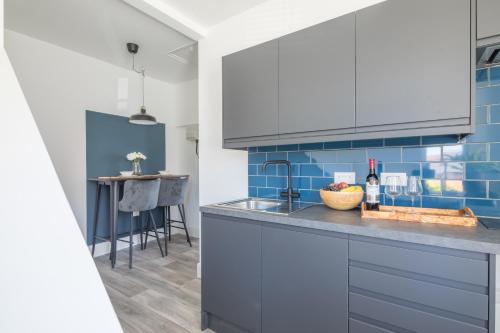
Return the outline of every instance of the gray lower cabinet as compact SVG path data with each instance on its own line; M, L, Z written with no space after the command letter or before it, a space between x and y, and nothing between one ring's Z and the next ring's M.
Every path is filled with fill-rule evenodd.
M331 233L318 234L300 231L296 228L291 230L278 227L263 227L262 240L262 333L269 333L285 332L290 333L321 333L326 332L347 333L348 316L347 311L347 281L348 265L347 260L348 240Z
M235 333L240 332L249 332L256 333L260 332L261 322L261 226L253 221L248 221L241 219L233 219L221 216L203 215L201 227L202 231L201 255L202 271L202 310L204 314L204 325L213 329L220 333L227 332Z
M278 41L275 40L223 57L222 61L223 93L223 139L231 139L269 136L278 134Z
M326 22L279 38L279 134L349 129L352 134L355 124L355 14L353 13Z
M358 132L431 127L429 126L470 125L471 109L471 0L389 0L356 12L356 126Z
M500 21L499 17L500 13L500 0L477 0L477 38L480 39L492 37L496 36L500 36Z
M461 251L369 238L353 237L349 242L349 299L350 333L404 332L439 333L445 332L464 333L478 333L493 332L493 323L488 320L494 316L491 310L492 306L490 296L490 266L489 256L485 254Z

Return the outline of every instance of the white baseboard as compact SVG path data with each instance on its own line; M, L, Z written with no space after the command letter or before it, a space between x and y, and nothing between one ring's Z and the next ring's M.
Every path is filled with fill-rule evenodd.
M111 243L108 241L107 241L96 244L95 248L94 257L98 257L104 255L109 254L111 250ZM117 243L117 249L118 251L122 249L128 248L128 243L127 243L119 241ZM133 236L133 240L134 244L140 244L140 236L141 235L137 234ZM172 231L172 235L176 234L181 233L181 230L173 229ZM128 241L129 236L125 237L120 238L120 239ZM92 245L88 245L89 251L93 250L92 249ZM162 239L164 236L163 233L160 234L159 235ZM158 231L162 231L163 232L163 228L158 228Z

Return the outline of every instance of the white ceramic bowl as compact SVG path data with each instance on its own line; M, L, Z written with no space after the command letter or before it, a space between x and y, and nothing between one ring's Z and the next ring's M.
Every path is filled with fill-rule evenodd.
M133 171L120 171L120 174L123 176L131 176L133 175Z
M168 175L171 173L169 171L165 170L160 170L159 173L161 175Z

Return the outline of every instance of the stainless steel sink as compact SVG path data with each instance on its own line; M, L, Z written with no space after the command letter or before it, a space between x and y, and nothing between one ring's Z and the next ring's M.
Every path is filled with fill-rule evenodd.
M270 200L251 198L217 204L219 206L237 209L255 211L277 214L287 215L310 206L312 204L305 204L297 202L293 202L291 207L289 206L287 201Z

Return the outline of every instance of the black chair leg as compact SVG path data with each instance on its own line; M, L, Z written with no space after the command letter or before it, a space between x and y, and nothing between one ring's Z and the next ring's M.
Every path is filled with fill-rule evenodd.
M182 222L184 226L185 233L187 238L187 242L188 242L190 247L192 247L192 246L188 230L186 223L185 213L185 209L184 204L182 204L178 206L181 217Z
M167 207L168 217L168 240L171 241L171 215L170 206Z
M140 240L140 249L142 250L144 249L143 234L143 222L142 215L139 215L138 219L139 221Z
M134 223L134 216L135 215L131 214L130 224L129 241L129 269L133 268L132 267L132 263L133 247L133 241Z
M153 215L151 211L149 211L149 215L151 219L152 224L156 238L158 245L159 246L162 257L164 257L164 254L159 237L156 226L156 221L154 219Z
M164 235L165 255L166 257L168 254L168 247L167 230L167 208L165 207L164 206L162 211L163 213L163 217Z
M146 249L147 245L148 239L150 228L150 218L149 214L146 218L146 227L145 234L144 249Z
M98 183L96 189L96 194L95 209L94 213L93 230L92 250L91 252L93 257L94 255L96 242L97 232L98 219L99 209L100 196L101 188L101 184Z

